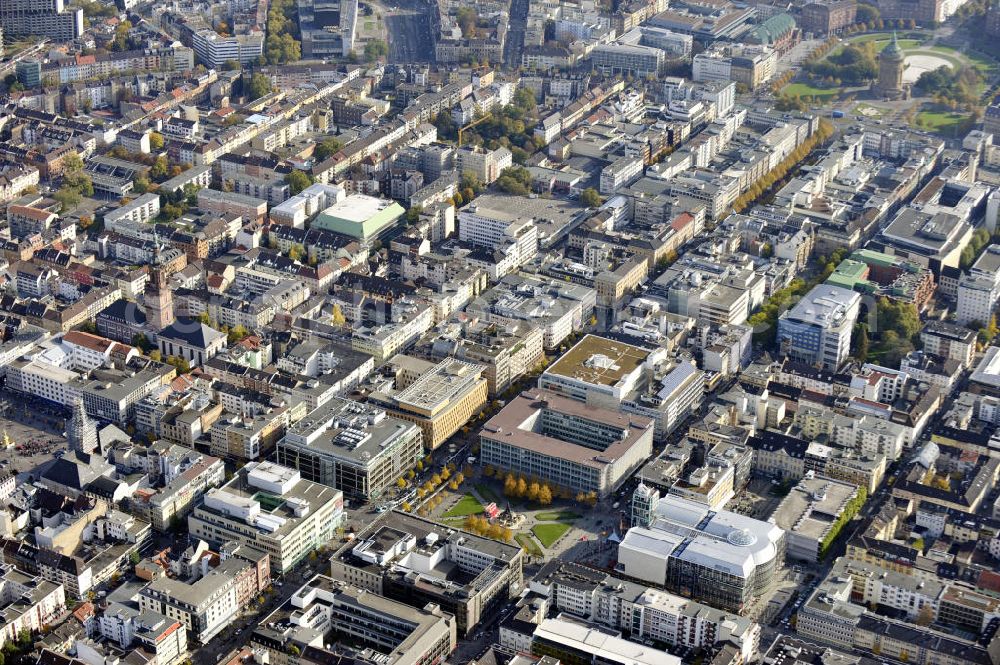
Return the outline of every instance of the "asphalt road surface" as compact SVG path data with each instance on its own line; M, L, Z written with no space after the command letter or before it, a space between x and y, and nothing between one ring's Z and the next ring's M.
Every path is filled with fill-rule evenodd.
M393 4L394 0L388 0L382 4L386 9L384 20L388 32L389 62L396 63L429 62L434 61L434 42L433 35L436 28L433 19L434 5L424 2L412 1Z
M503 64L511 69L520 66L523 49L527 17L529 6L529 0L512 0L510 5L509 26L504 47Z

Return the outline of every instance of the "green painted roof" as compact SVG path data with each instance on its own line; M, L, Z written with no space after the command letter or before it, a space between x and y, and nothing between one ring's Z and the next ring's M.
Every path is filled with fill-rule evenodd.
M762 43L769 44L774 42L789 32L795 29L796 24L794 18L790 15L786 13L781 13L773 16L756 26L752 32L755 38Z
M881 55L887 58L902 59L904 56L901 48L898 43L895 31L894 30L891 43L882 50Z
M827 280L826 283L844 288L853 289L856 283L865 281L864 277L869 267L865 263L849 259L844 259L837 267Z
M869 265L890 266L894 266L903 262L900 258L870 249L860 249L852 253L851 258Z

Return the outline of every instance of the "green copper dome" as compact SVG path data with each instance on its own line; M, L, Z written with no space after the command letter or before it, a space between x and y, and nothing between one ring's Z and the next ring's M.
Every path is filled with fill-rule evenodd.
M904 56L902 50L899 46L895 32L893 32L893 36L890 43L881 53L881 57L901 60Z

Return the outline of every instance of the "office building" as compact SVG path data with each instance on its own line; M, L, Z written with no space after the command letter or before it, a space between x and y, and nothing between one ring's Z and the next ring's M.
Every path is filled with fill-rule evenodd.
M382 233L396 224L404 216L405 210L396 202L363 194L352 194L321 211L312 223L313 227L343 234L359 240L374 240Z
M532 218L520 214L517 210L488 208L473 202L459 210L458 217L459 240L491 249L500 248L514 255L512 261L515 266L520 266L536 256L539 244L538 230Z
M59 619L66 612L66 595L63 585L28 574L10 564L0 564L0 612L3 616L0 620L0 646L20 641L22 631L35 634L45 630Z
M618 569L627 576L650 583L676 593L682 592L697 600L725 610L746 614L754 600L760 597L779 578L785 554L785 532L777 526L728 511L711 511L707 505L669 494L661 497L656 490L640 485L633 498L633 524L619 546Z
M816 475L810 471L782 500L769 520L786 531L787 553L788 558L817 564L843 525L848 522L860 508L864 497L856 484Z
M600 193L606 195L614 194L618 189L630 185L643 175L644 169L644 163L642 157L630 156L623 156L612 162L601 171L600 178Z
M27 88L33 88L41 85L42 71L42 64L39 60L29 59L25 59L17 62L15 68L16 76L18 81Z
M652 350L596 335L587 335L543 372L538 381L539 388L583 402L589 406L596 406L649 417L655 422L654 438L662 440L678 427L698 405L703 395L704 375L689 359L670 359L665 349Z
M538 390L525 392L512 400L496 415L485 424L480 433L480 451L482 463L503 471L535 478L557 487L585 493L594 492L600 497L608 496L630 477L648 458L652 452L653 424L651 419L604 408L584 405L575 400Z
M849 355L852 330L859 313L861 298L858 293L839 287L827 285L817 285L790 310L783 313L778 321L777 341L782 355L787 356L796 361L835 370L839 368Z
M383 514L337 552L331 562L331 577L375 594L421 608L431 602L455 617L459 636L468 636L482 622L492 619L496 611L523 590L523 552L519 545L508 544L462 531L405 513L392 511Z
M298 471L269 462L252 462L244 465L229 482L219 488L212 488L205 494L204 503L193 510L188 519L189 534L217 545L234 541L270 554L272 568L280 574L286 573L311 552L329 542L343 521L343 495L341 491L303 479Z
M394 356L387 366L395 371L394 381L369 395L369 402L384 409L396 418L416 424L421 429L425 448L435 450L482 409L486 402L488 390L482 366L454 359L446 359L436 363L407 356Z
M264 37L261 33L223 37L211 29L205 29L194 32L191 39L191 45L200 62L207 67L220 70L227 61L236 61L244 65L251 64L260 58L263 53Z
M277 446L277 460L279 464L299 470L305 479L339 489L349 496L369 500L377 498L418 462L424 455L422 430L412 423L387 415L385 411L374 405L336 398L314 410L288 430Z
M651 640L674 647L715 649L719 643L729 642L737 648L744 662L753 662L759 646L761 628L752 619L738 616L682 597L609 575L602 571L575 563L553 560L543 566L528 585L529 591L548 599L557 611L628 634L634 641Z
M424 665L444 662L455 647L457 639L455 617L432 603L415 608L319 574L302 586L283 604L264 618L253 631L251 641L255 652L260 652L272 663L292 663L289 653L298 653L293 662L324 665L348 660L359 665Z
M531 645L532 654L549 657L557 662L584 665L681 665L681 658L639 643L623 639L618 632L600 628L584 622L566 617L543 619L534 632Z

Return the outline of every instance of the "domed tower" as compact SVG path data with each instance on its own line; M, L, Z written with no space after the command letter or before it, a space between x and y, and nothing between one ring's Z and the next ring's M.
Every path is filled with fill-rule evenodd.
M894 98L902 97L904 93L903 82L903 74L905 57L901 48L899 47L895 32L890 43L880 54L878 59L879 71L877 86L878 92L885 97Z

